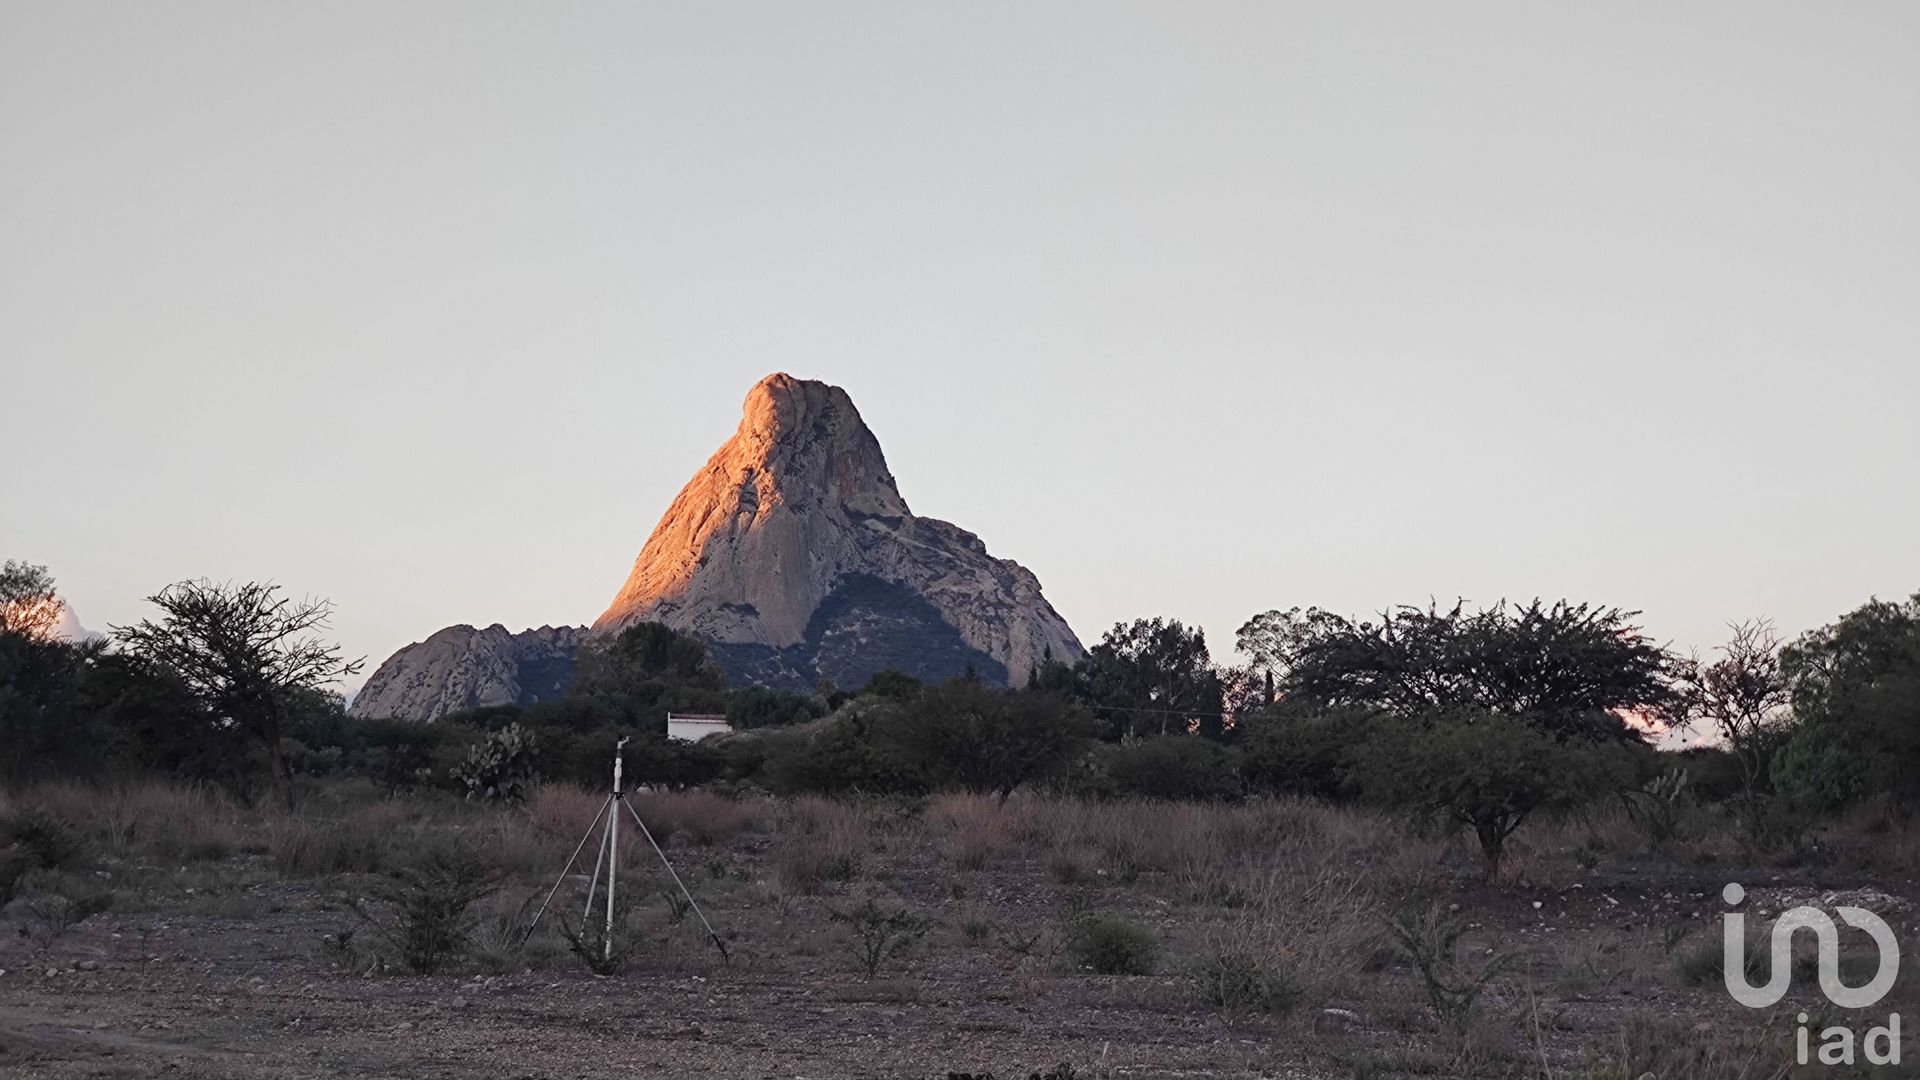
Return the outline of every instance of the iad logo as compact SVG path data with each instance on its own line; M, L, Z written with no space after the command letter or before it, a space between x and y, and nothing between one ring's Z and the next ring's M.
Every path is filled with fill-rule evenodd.
M1783 913L1772 925L1769 942L1767 983L1757 987L1747 981L1746 916L1735 910L1723 915L1723 975L1728 992L1737 1002L1754 1009L1768 1008L1783 999L1792 978L1792 939L1799 930L1809 930L1816 936L1818 980L1824 995L1836 1006L1847 1009L1868 1009L1883 999L1895 982L1899 965L1899 947L1890 927L1878 916L1862 908L1838 905L1835 909L1844 922L1869 934L1878 949L1878 967L1872 979L1860 987L1850 987L1841 980L1839 932L1832 918L1816 907L1798 906ZM1898 1064L1900 1060L1899 1014L1892 1013L1886 1026L1869 1028L1862 1043L1867 1062L1874 1064ZM1852 1029L1834 1026L1820 1032L1819 1060L1824 1064L1855 1064L1855 1037ZM1808 1013L1799 1013L1798 1064L1809 1063ZM1737 907L1745 898L1745 889L1738 883L1728 883L1722 894L1729 907Z

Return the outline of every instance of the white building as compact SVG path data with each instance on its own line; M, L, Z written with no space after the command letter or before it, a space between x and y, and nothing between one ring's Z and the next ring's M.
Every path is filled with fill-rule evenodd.
M697 742L709 735L733 731L723 715L676 714L668 713L668 738Z

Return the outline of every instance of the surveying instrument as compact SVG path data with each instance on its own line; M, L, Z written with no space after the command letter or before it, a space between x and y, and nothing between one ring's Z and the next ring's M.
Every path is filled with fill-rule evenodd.
M701 923L709 940L719 952L724 962L730 963L730 957L724 941L715 931L623 790L623 763L621 752L630 737L621 737L614 750L612 789L526 929L522 941L529 939L597 828L601 836L594 870L588 887L582 925L583 932L591 922L604 868L605 874L604 935L602 943L602 959L611 959L616 915L615 896L619 851L619 808L625 808L642 835L653 849L675 885Z

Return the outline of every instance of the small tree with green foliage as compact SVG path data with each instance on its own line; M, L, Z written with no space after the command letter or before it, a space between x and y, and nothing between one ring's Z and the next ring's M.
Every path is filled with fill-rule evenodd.
M1216 737L1222 734L1222 686L1207 649L1204 630L1186 627L1178 621L1155 618L1115 624L1081 662L1080 690L1096 713L1117 734L1186 734L1193 730Z
M1680 716L1683 724L1705 727L1718 736L1741 767L1740 815L1750 838L1771 830L1780 808L1769 806L1773 760L1792 732L1791 688L1782 668L1780 642L1765 620L1733 624L1731 640L1720 648L1721 658L1708 664L1695 659L1685 662L1679 684Z
M55 640L63 613L63 604L56 591L55 584L46 567L15 560L9 560L0 566L0 636L15 635L42 642Z
M1909 802L1920 801L1920 593L1904 602L1870 601L1830 625L1805 634L1780 652L1781 670L1791 690L1793 709L1801 724L1781 753L1782 780L1792 794L1833 809L1872 793L1889 792Z
M1279 692L1327 707L1358 706L1409 718L1465 708L1524 717L1553 732L1632 741L1639 737L1620 717L1623 710L1664 717L1673 704L1679 660L1643 634L1633 622L1637 612L1563 601L1548 605L1536 599L1525 605L1500 604L1473 611L1463 601L1443 610L1436 605L1395 608L1370 619L1354 619L1317 609L1267 612L1253 618L1239 630L1239 647L1260 668L1274 674Z
M735 730L748 730L756 728L788 726L817 718L821 713L814 699L806 694L755 685L743 688L728 694L725 714L729 726Z
M241 729L265 747L272 776L284 802L291 806L293 791L283 752L292 695L303 690L319 690L362 669L362 660L344 660L338 648L315 633L326 628L332 609L327 600L286 598L273 583L217 583L199 580L176 583L147 599L161 610L161 618L114 629L114 637L127 654L173 677L196 700L212 723Z
M1243 793L1236 752L1213 741L1178 735L1123 739L1119 744L1103 748L1099 756L1113 795L1188 801L1222 801L1236 799Z
M402 866L395 867L367 886L367 897L349 897L349 905L391 945L406 968L420 974L435 974L468 948L476 922L472 906L498 889L498 873L473 850L459 846L434 846Z
M1519 717L1485 712L1436 717L1430 721L1381 725L1360 755L1364 786L1373 799L1470 830L1480 845L1490 876L1497 872L1509 839L1537 810L1575 804L1597 793L1614 791L1631 777L1631 765L1616 749L1577 739L1562 739Z
M906 760L936 784L984 794L997 794L1003 803L1017 787L1057 774L1092 740L1093 720L1081 709L1052 695L1000 690L964 680L955 680L925 689L885 729Z

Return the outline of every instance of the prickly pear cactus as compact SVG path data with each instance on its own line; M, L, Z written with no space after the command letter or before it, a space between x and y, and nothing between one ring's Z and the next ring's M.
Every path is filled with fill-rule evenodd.
M490 734L484 742L470 749L466 759L453 769L454 777L464 785L469 799L515 802L523 802L539 779L536 763L537 747L533 735L515 722Z

